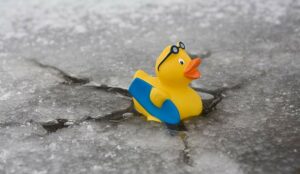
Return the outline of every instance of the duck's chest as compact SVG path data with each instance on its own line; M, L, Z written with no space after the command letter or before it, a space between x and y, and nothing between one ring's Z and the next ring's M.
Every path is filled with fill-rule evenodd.
M180 114L181 118L182 119L189 118L187 117L195 116L199 115L202 111L202 101L200 96L198 93L191 89L188 89L184 90L179 91L181 92L175 91L170 91L171 99L173 101L177 108Z

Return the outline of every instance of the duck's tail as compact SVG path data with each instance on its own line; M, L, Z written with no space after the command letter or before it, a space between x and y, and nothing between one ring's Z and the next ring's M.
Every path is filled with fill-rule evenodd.
M147 73L142 70L137 70L139 71L135 71L137 72L135 73L133 78L147 79L149 76Z

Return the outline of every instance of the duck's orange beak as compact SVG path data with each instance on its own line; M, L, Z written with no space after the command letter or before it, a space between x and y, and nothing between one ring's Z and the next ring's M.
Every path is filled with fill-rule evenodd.
M196 58L192 60L191 60L187 66L184 71L184 76L190 79L198 79L201 75L198 69L197 69L200 64L201 64L201 60L200 58Z

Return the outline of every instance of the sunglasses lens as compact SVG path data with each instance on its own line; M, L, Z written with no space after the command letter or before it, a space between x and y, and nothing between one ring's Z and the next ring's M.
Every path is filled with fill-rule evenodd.
M179 50L178 49L176 46L172 46L171 48L171 52L177 54Z
M185 49L185 45L181 42L179 42L179 44L180 48Z

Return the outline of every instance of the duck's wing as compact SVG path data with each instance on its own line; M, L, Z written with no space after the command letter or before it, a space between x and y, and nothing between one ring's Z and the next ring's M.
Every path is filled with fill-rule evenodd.
M145 81L139 78L135 78L131 84L129 88L129 91L133 97L133 98L137 100L142 107L153 116L157 118L163 122L170 124L178 124L180 121L180 117L179 112L176 107L174 103L170 100L169 99L165 100L160 108L154 105L151 100L150 98L150 94L153 88L153 86Z
M168 94L165 92L161 90L154 87L153 87L150 93L150 99L153 104L157 107L161 108L163 104L166 100L170 98Z

